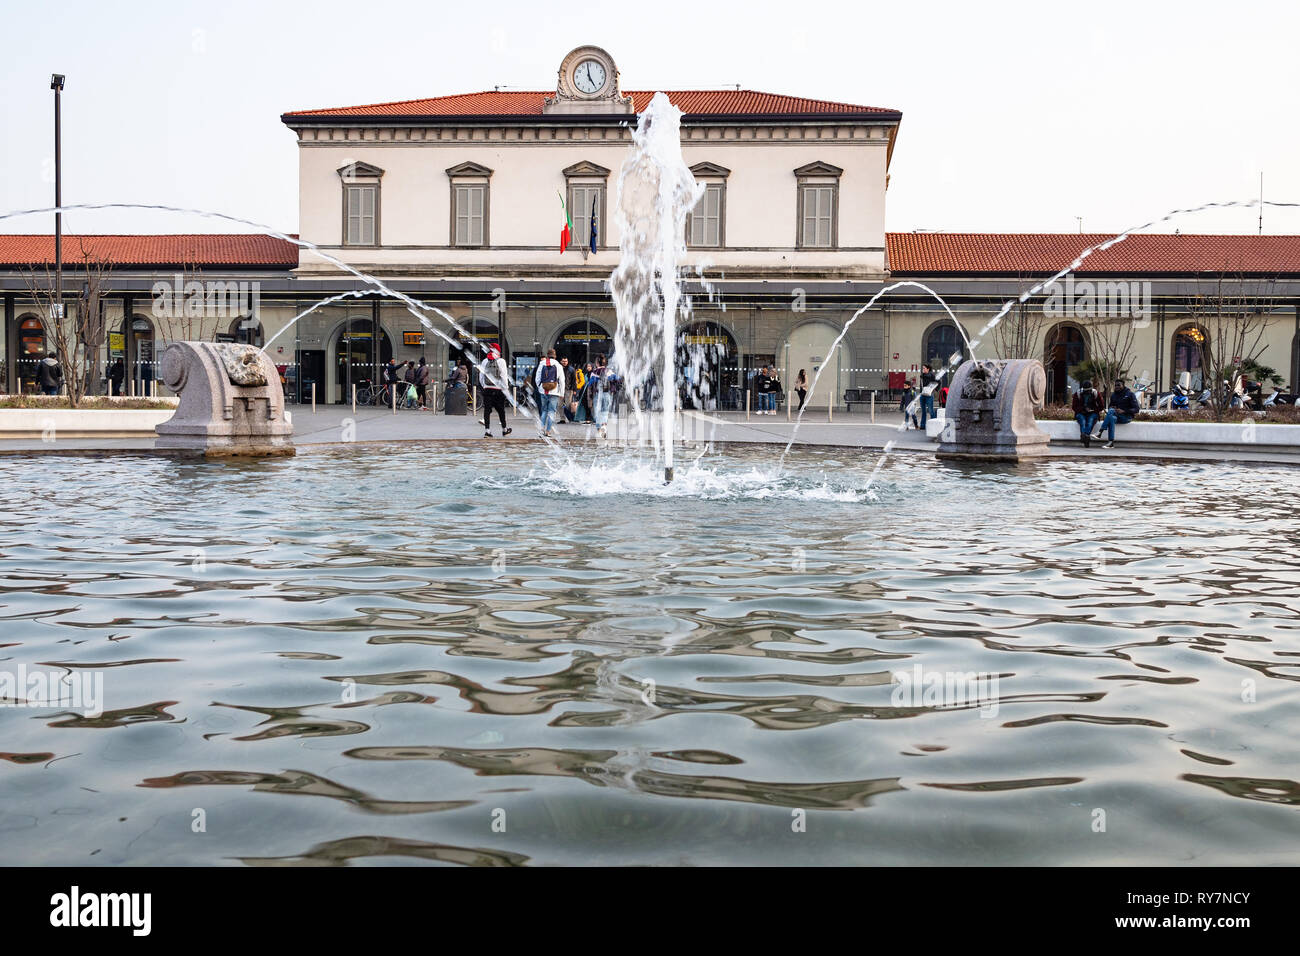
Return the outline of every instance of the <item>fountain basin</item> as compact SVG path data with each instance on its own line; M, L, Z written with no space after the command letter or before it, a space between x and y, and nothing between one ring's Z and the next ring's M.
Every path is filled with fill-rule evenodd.
M1152 465L1134 482L1131 462L1043 459L1034 468L938 463L926 455L892 456L867 487L878 454L802 447L777 477L770 448L740 448L677 467L669 487L653 455L636 464L615 453L561 466L533 444L464 442L431 452L400 443L307 450L295 458L212 462L154 457L0 458L10 506L0 514L8 670L104 675L102 714L65 706L0 706L2 863L89 865L392 863L391 846L425 848L416 858L551 864L1181 864L1193 819L1198 862L1215 865L1297 864L1287 833L1300 802L1294 759L1295 611L1285 598L1300 578L1300 517L1287 497L1257 493L1295 480L1294 469L1265 466L1241 482L1238 465ZM998 676L997 695L927 699L926 688L964 674ZM1090 830L1093 808L1119 806L1104 837ZM194 808L207 808L207 833L190 838ZM1065 513L1088 487L1088 514ZM807 813L807 832L791 833L793 811Z

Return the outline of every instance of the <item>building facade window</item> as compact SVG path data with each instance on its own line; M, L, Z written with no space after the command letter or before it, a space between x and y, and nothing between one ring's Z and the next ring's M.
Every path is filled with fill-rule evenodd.
M838 247L838 209L839 181L843 170L830 164L819 161L794 169L797 183L797 198L796 247L802 249L832 249Z
M490 179L494 171L477 163L467 162L446 169L451 188L450 201L451 215L449 241L450 246L461 248L486 248L490 243L489 233L490 219Z
M355 162L338 169L343 185L343 246L376 246L380 244L380 180L383 175L383 170L362 162Z
M595 226L595 247L596 251L607 247L606 232L607 183L610 170L587 160L564 169L568 209L573 225L572 247L583 250L591 251L593 222Z
M704 184L704 191L699 201L688 215L686 227L686 243L691 248L720 248L725 246L725 209L726 181L730 170L716 164L704 162L692 165L691 170L697 181Z

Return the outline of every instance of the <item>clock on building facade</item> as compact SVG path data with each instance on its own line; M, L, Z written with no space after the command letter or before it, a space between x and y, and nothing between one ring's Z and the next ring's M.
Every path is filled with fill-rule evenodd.
M559 68L556 94L545 99L543 110L545 114L616 114L632 112L631 98L622 94L619 89L617 68L611 56L600 47L588 45L576 48L566 55Z

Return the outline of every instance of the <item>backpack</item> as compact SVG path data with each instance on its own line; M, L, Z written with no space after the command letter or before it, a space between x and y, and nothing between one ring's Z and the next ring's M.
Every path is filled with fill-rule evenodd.
M1101 405L1098 393L1095 389L1082 390L1079 394L1082 410L1084 414L1089 414L1100 411Z
M557 365L553 363L547 363L542 366L541 377L540 381L543 391L549 394L555 390L558 384L557 373Z

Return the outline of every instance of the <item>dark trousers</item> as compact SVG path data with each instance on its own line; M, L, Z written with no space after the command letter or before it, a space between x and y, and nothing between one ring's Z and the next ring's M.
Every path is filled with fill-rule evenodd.
M505 412L506 404L506 397L503 390L495 388L485 388L483 391L484 423L485 430L490 430L490 420L492 411L496 409L502 430L506 428Z

